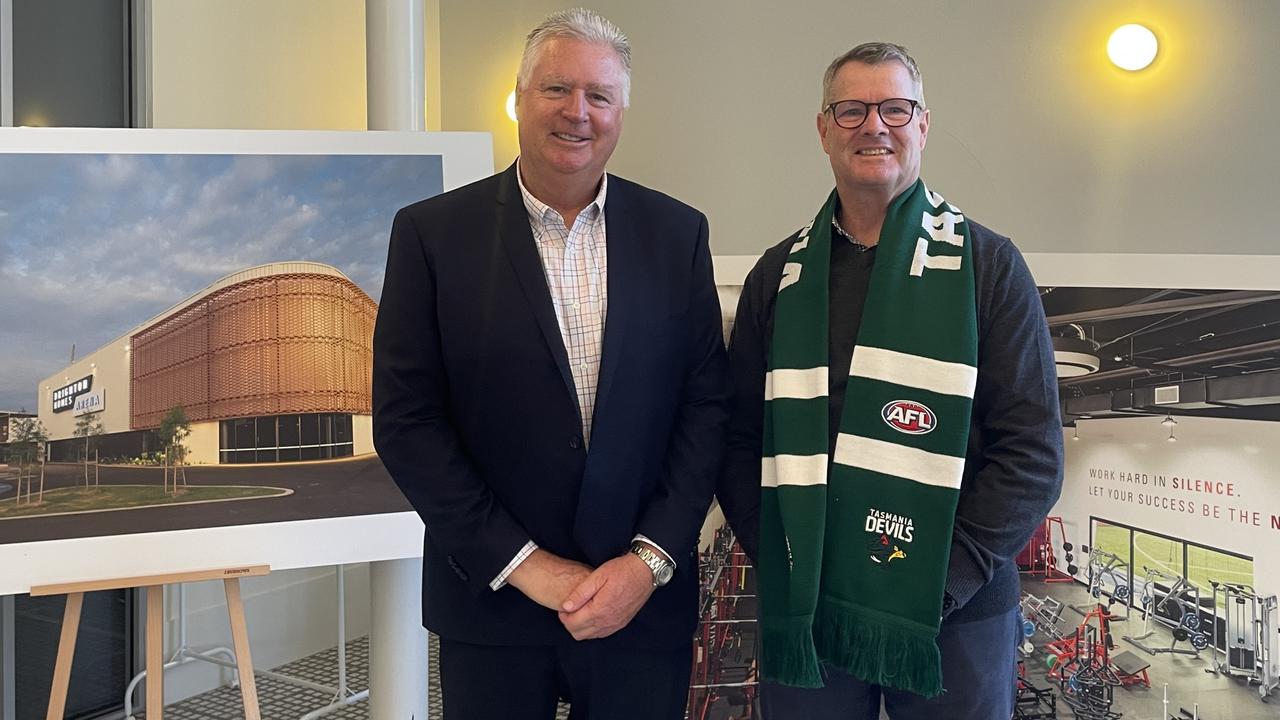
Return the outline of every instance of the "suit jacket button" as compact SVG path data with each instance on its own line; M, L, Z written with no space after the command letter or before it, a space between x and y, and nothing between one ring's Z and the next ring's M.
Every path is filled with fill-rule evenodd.
M580 439L576 436L570 439L569 445L571 449L577 449L580 447L581 443Z

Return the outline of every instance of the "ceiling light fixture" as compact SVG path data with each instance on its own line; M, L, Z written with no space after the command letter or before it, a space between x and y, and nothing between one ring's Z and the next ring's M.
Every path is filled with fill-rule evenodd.
M1075 323L1068 326L1075 331L1075 336L1056 336L1052 338L1057 376L1061 378L1077 377L1097 372L1100 366L1100 360L1096 354L1097 343L1087 339L1083 329Z
M1107 54L1113 64L1122 69L1129 71L1139 71L1149 66L1154 60L1158 51L1158 42L1154 33L1148 28L1139 24L1126 24L1114 30L1107 42Z

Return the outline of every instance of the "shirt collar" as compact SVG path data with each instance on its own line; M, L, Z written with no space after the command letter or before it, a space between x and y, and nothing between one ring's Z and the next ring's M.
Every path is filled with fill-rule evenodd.
M559 217L559 213L535 197L525 186L519 170L519 158L516 162L517 180L524 204L531 220L540 223L545 223L549 212ZM586 213L594 207L598 216L603 213L607 192L608 176L606 172L602 177L597 195L592 202L585 207L582 212ZM559 219L563 222L563 217Z

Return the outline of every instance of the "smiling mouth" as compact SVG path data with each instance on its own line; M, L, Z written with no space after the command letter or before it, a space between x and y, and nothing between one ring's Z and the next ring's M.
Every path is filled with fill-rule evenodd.
M892 154L891 149L880 147L868 148L861 149L856 152L857 155L866 156L883 156Z
M553 132L552 135L557 138L566 142L581 143L587 142L589 138L558 132Z

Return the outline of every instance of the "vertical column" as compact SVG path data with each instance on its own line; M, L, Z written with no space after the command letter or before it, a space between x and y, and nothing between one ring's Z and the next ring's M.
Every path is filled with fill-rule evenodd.
M407 717L427 717L427 635L421 624L421 559L413 558L370 563L371 611L370 644L370 720L401 720ZM368 128L372 130L424 131L424 0L366 0L366 31Z
M367 106L368 130L400 130L421 131L425 129L424 112L424 0L366 0Z
M12 19L13 0L0 0L0 127L13 126L13 53L12 40L13 36Z
M131 0L131 12L126 14L126 22L130 23L128 30L131 41L127 52L131 54L129 65L131 76L131 86L127 91L130 96L126 98L131 127L140 128L152 128L154 123L152 95L153 81L152 46L152 0Z
M422 569L420 557L370 563L370 612L371 616L369 660L370 666L370 720L402 720L408 717L427 718L427 634L421 623L421 603Z
M16 716L16 692L15 688L16 676L14 634L15 630L14 615L14 596L0 596L0 718L12 718Z
M442 131L441 88L441 17L440 0L425 0L426 18L424 29L424 54L425 84L424 88L425 102L425 129L429 131Z

